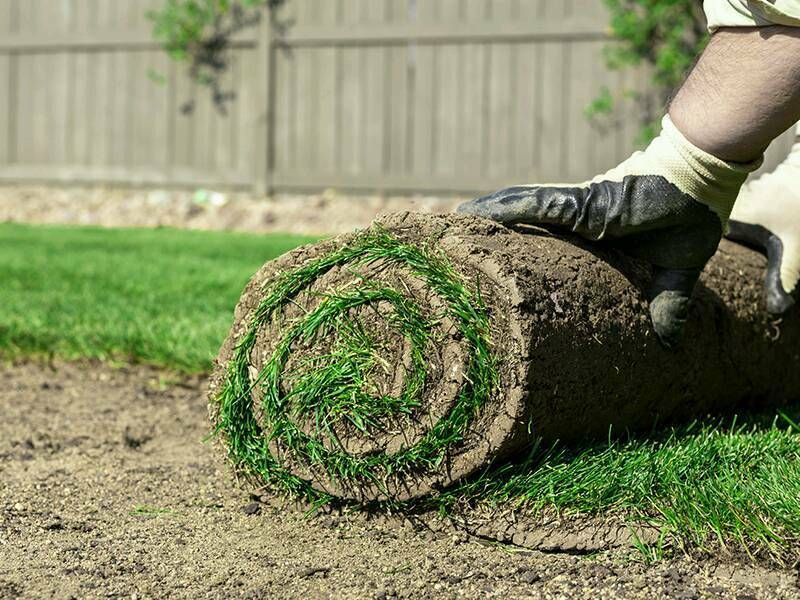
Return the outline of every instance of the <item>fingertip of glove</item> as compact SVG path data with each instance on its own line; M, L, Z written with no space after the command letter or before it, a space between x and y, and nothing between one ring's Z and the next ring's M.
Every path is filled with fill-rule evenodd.
M766 300L767 310L771 315L777 316L781 316L791 309L796 303L794 296L785 292L780 284L776 287L767 283L767 296Z
M650 301L650 310L651 320L655 331L662 345L669 349L674 349L679 346L685 324L688 318L689 298L680 292L668 290L660 293Z
M779 237L770 233L766 243L767 265L767 271L765 279L766 302L767 310L772 315L781 316L796 304L794 293L787 292L783 284L782 269L784 254L783 244Z
M455 209L455 213L460 214L471 215L476 214L476 200L471 200L458 205Z

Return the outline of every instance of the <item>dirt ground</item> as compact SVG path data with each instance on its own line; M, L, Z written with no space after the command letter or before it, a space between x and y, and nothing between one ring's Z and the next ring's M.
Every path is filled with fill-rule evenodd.
M337 234L368 226L378 214L408 210L429 213L449 212L467 198L427 196L349 195L330 190L314 194L278 194L268 197L239 192L168 190L114 187L0 185L0 222L118 227L169 227L205 230L226 230L256 233Z
M407 521L328 514L306 517L293 506L267 496L254 496L234 482L214 446L202 441L207 431L203 378L177 380L150 368L87 364L41 364L0 365L0 598L71 598L104 597L147 598L649 598L799 598L798 573L725 560L699 561L684 557L645 567L629 549L610 552L539 552L483 541L446 527L437 532Z

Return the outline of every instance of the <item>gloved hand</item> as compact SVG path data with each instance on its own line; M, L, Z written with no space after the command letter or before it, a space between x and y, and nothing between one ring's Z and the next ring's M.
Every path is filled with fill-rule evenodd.
M675 128L668 116L662 122L662 133L642 152L638 152L614 169L587 182L578 184L545 184L511 187L461 205L457 212L482 216L504 224L546 224L565 227L590 240L608 240L628 254L648 261L655 267L650 299L650 311L654 328L661 341L668 347L676 344L687 315L690 296L704 266L716 251L737 194L747 175L758 167L762 161L746 164L729 163L716 158L694 146Z
M743 186L732 212L727 237L760 250L766 254L768 262L765 286L768 312L778 315L784 313L794 305L797 299L800 276L800 124L797 125L797 141L787 159L773 172Z

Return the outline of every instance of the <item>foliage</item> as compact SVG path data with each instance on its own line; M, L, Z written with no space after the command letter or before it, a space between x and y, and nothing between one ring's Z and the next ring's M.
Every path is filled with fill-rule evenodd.
M234 35L243 29L257 25L263 17L263 9L269 9L270 16L285 0L168 0L160 11L151 11L148 15L154 25L154 35L173 59L187 63L190 75L195 81L210 88L215 105L224 112L225 102L233 98L233 93L223 89L220 80L229 65L229 47ZM193 104L189 103L183 108L190 111Z
M668 100L680 84L707 42L706 23L701 4L696 0L604 0L610 12L610 29L615 42L606 47L605 52L607 63L611 69L629 68L645 64L651 68L652 94L632 96L628 91L624 95L637 100L642 107L644 123L639 142L646 142L658 132L656 120ZM587 114L591 117L611 114L618 99L614 99L607 88L602 90L600 96L587 107Z

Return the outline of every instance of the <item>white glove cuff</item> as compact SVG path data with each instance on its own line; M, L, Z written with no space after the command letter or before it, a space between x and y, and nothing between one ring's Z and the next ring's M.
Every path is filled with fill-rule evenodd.
M646 152L663 169L665 177L682 191L698 201L708 205L719 217L722 223L726 225L740 189L750 173L758 169L763 162L763 157L749 163L740 163L725 161L714 156L692 144L675 126L668 115L662 121L662 134L651 143Z

